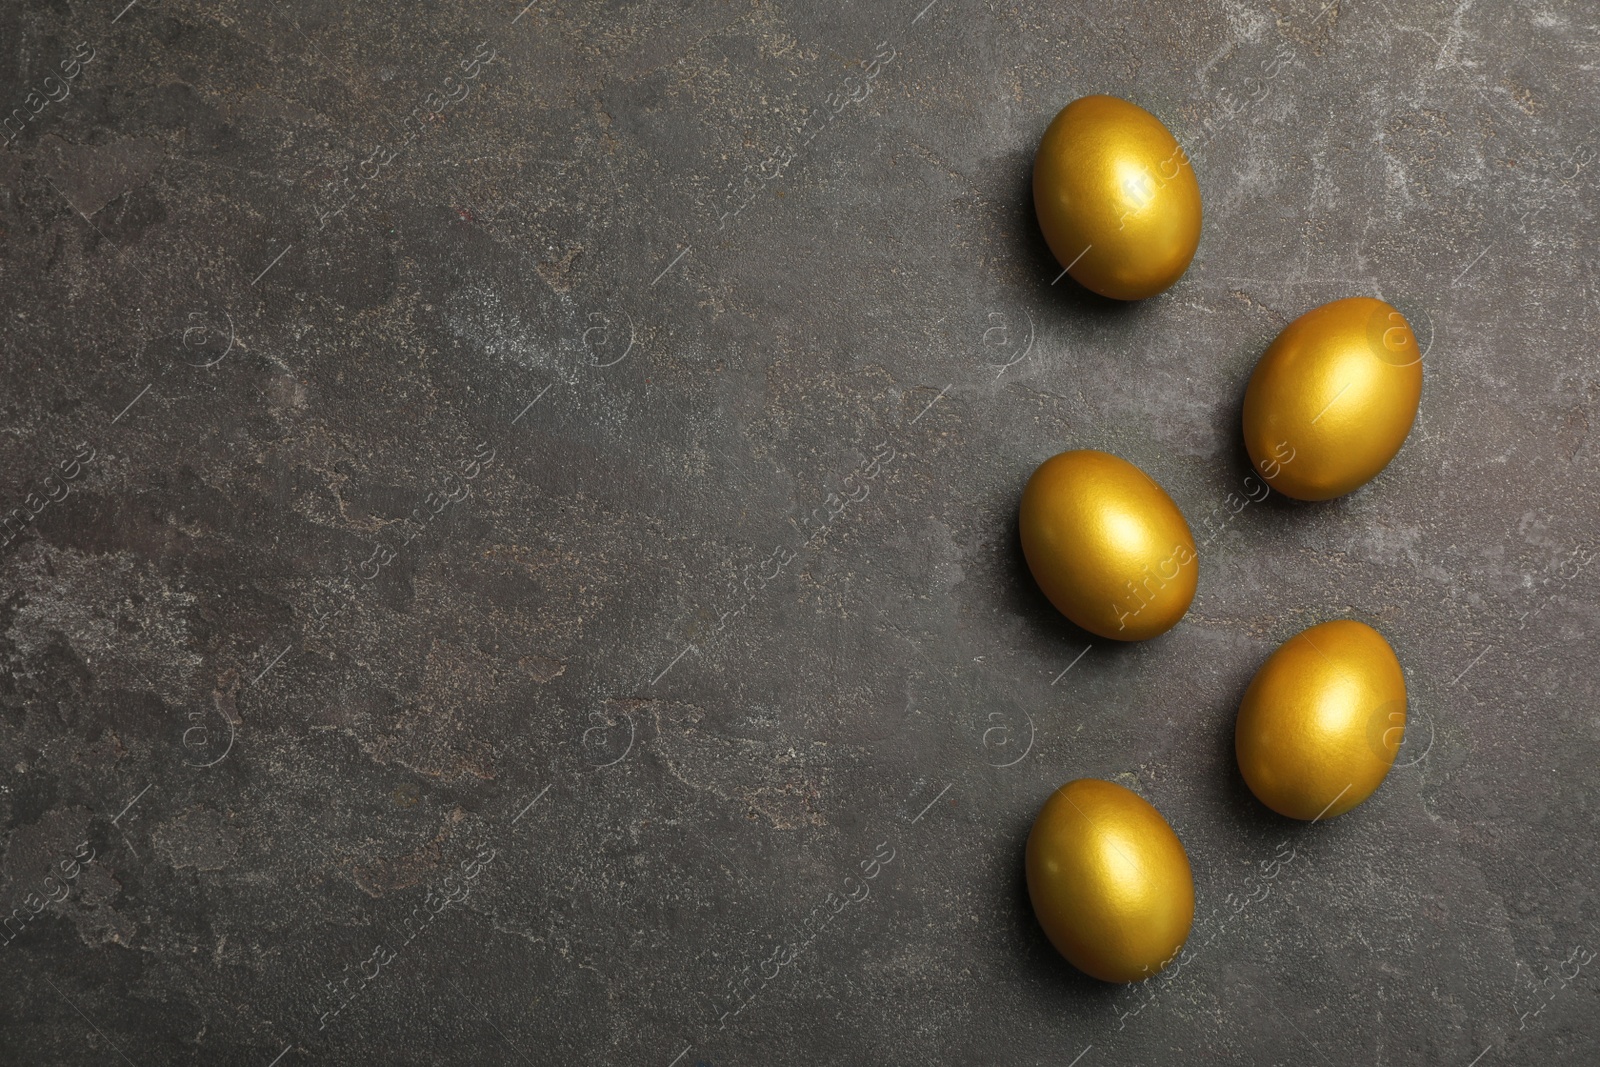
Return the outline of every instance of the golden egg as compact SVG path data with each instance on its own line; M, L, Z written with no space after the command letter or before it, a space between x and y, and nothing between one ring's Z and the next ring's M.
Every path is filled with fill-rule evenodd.
M1138 300L1164 291L1184 273L1198 248L1202 217L1199 187L1185 152L1160 120L1133 103L1112 96L1096 95L1076 99L1057 114L1042 138L1034 161L1033 190L1036 213L1045 238L1056 259L1078 283L1104 296L1122 300Z
M1311 627L1282 644L1259 669L1245 693L1236 721L1235 742L1237 760L1244 779L1257 798L1279 814L1306 821L1336 816L1355 807L1375 791L1388 773L1403 739L1406 716L1406 692L1403 671L1391 647L1375 629L1355 620L1335 620Z
M1406 319L1392 306L1375 298L1359 297L1334 301L1309 311L1286 326L1258 362L1246 389L1243 417L1244 440L1252 462L1274 489L1301 500L1322 500L1348 493L1377 475L1399 451L1417 415L1422 383L1421 353Z
M1180 840L1158 811L1141 797L1120 785L1097 779L1078 779L1061 786L1043 805L1033 825L1026 847L1026 877L1033 910L1052 944L1072 964L1093 977L1112 982L1133 982L1159 972L1177 953L1189 935L1194 911L1194 889L1190 865Z
M1197 588L1198 562L1194 541L1182 513L1165 491L1138 467L1118 457L1091 449L1060 453L1037 467L1023 491L1019 514L1022 548L1032 574L1052 604L1079 627L1106 638L1127 641L1147 639L1169 630L1186 612Z

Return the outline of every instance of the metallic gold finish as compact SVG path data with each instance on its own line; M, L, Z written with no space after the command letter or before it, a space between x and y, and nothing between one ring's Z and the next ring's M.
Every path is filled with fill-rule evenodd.
M1198 561L1194 541L1181 511L1163 489L1136 466L1116 456L1093 450L1062 452L1038 466L1023 491L1018 520L1023 550L1033 576L1052 604L1078 626L1105 638L1130 641L1153 637L1173 627L1188 609L1197 587Z
M1133 982L1159 972L1177 953L1190 933L1194 910L1192 871L1180 840L1158 811L1141 797L1120 785L1097 779L1077 779L1062 786L1045 803L1035 820L1026 847L1026 876L1033 910L1054 947L1072 964L1093 977L1110 982Z
M1276 812L1296 819L1313 820L1340 815L1361 803L1376 790L1386 776L1403 741L1406 701L1404 674L1392 649L1376 630L1355 620L1335 620L1311 627L1282 644L1260 668L1244 695L1236 721L1236 757L1244 779L1257 798Z
M1143 299L1166 290L1185 272L1197 249L1202 221L1200 191L1186 155L1163 123L1142 108L1116 97L1096 95L1076 99L1056 115L1041 140L1034 163L1033 190L1036 211L1043 234L1055 257L1077 282L1102 295L1121 300Z
M1285 327L1256 365L1246 390L1243 417L1244 440L1252 462L1274 489L1301 500L1322 500L1348 493L1377 475L1399 451L1417 415L1422 385L1422 356L1406 319L1389 304L1370 297L1337 300L1305 313Z

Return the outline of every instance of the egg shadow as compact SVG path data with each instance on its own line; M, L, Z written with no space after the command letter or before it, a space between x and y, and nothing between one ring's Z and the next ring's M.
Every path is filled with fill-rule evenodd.
M1068 962L1052 944L1035 915L1027 884L1025 864L1026 844L1033 823L1029 817L1008 836L1015 844L1006 854L1007 869L996 872L997 879L1010 884L1010 893L1000 898L1009 902L1010 942L1025 947L1017 956L1017 968L1032 989L1063 994L1081 1003L1110 1010L1115 1000L1130 987L1122 984L1105 982L1090 976Z
M1253 664L1244 669L1245 678L1233 688L1235 696L1230 706L1223 709L1215 716L1211 734L1213 751L1223 757L1228 768L1227 773L1213 777L1213 781L1220 780L1218 801L1237 825L1250 832L1264 835L1279 831L1295 821L1279 815L1258 800L1245 781L1238 765L1235 747L1235 728L1239 706L1259 664Z

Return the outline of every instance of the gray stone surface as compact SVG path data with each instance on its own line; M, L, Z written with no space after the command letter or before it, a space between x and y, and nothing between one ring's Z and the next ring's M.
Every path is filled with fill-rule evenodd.
M0 1062L23 1064L1032 1064L1593 1062L1597 1054L1595 885L1596 633L1596 10L1584 3L1111 3L438 3L27 0L0 10L0 88L22 131L0 153L0 503L27 511L0 557L0 902L11 915L0 961ZM1363 293L1403 307L1428 350L1421 421L1392 467L1349 499L1308 507L1274 497L1245 507L1239 402L1252 363L1283 324L1316 303ZM1028 202L1031 151L1056 108L1091 91L1128 96L1161 116L1193 153L1208 213L1198 259L1177 287L1138 306L1111 306L1056 278ZM1185 966L1141 990L1100 986L1058 959L1030 917L1020 853L1034 811L1057 784L1086 774L1125 782L1161 808L1190 850L1200 904ZM1402 656L1414 699L1403 766L1355 813L1307 828L1255 803L1232 764L1231 719L1248 677L1276 644L1309 623L1347 614L1377 624ZM1117 451L1168 487L1204 544L1198 600L1177 630L1136 648L1089 640L1042 601L1019 558L1014 506L1033 466L1068 446Z

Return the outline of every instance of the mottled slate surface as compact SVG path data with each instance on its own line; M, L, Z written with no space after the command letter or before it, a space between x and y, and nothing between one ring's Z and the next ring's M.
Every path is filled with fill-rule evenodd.
M0 905L0 1061L45 1064L1034 1064L1587 1062L1596 1056L1596 620L1597 12L1586 3L872 3L361 3L21 0L0 11L0 88L13 122L0 155L0 501L10 518L0 559ZM1247 503L1237 414L1248 369L1282 325L1317 302L1377 294L1407 311L1428 354L1421 420L1395 464L1346 500ZM1177 287L1139 306L1111 306L1057 278L1028 204L1031 150L1055 109L1085 92L1122 94L1157 112L1192 151L1208 211L1199 257ZM1188 960L1146 989L1101 987L1058 960L1030 917L1020 850L1036 807L1063 780L1088 774L1127 783L1162 809L1189 848L1200 902ZM1250 674L1275 644L1309 623L1346 614L1377 624L1406 664L1414 705L1401 768L1354 814L1306 828L1256 805L1232 765L1231 717ZM1115 450L1167 485L1203 542L1199 598L1179 629L1137 648L1094 641L1059 618L1032 586L1016 545L1015 500L1033 465L1068 446Z

